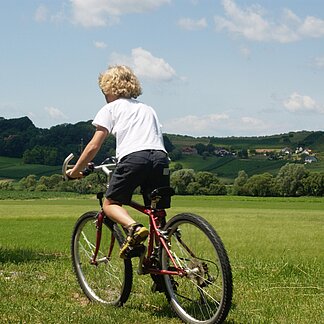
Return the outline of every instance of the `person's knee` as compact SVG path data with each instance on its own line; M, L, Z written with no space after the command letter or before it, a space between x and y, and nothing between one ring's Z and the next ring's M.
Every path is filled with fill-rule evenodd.
M121 206L123 205L118 202L109 198L106 198L103 203L103 209L106 215L109 216L110 216L110 213L111 215L113 208L114 210L114 206Z
M106 198L104 201L104 206L116 205L121 206L123 205L121 203L110 198Z

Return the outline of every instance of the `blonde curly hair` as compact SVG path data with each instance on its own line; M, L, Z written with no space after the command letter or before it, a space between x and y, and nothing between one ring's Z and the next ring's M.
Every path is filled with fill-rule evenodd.
M113 95L119 98L136 98L142 94L141 86L139 81L133 72L129 67L122 65L118 65L114 66L111 66L104 72L99 75L99 86L102 91L105 95Z

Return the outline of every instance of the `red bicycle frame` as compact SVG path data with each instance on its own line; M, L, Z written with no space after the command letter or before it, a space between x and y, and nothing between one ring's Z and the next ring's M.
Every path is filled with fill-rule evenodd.
M161 231L160 227L161 221L165 219L166 213L164 209L158 209L147 208L133 201L129 205L129 206L144 214L148 215L149 219L149 227L150 231L148 239L148 243L147 254L144 253L140 260L139 264L138 273L141 274L170 275L175 275L184 276L185 274L184 270L180 269L177 265L171 253L166 240L165 234ZM151 256L152 256L155 247L158 242L162 245L171 261L175 270L163 270L152 266ZM96 238L96 244L94 254L90 262L94 265L98 264L97 260L96 260L100 246L101 240L102 225L103 223L105 214L102 209L98 214L96 222L97 233ZM109 259L115 243L115 238L112 232L111 237L110 245L107 257L108 261Z

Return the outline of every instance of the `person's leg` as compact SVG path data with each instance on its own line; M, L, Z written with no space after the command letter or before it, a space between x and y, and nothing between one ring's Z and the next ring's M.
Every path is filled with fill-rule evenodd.
M133 224L136 223L133 219L128 213L126 209L123 208L121 204L109 198L104 199L103 209L105 214L111 219L125 228L127 228Z
M121 258L127 258L129 250L133 247L142 243L147 237L149 233L148 229L141 224L137 223L121 205L130 203L133 192L137 186L139 186L147 174L147 166L150 162L147 158L148 152L135 152L125 157L117 166L110 181L103 207L104 213L111 219L125 228L128 234L124 244L121 249L120 254Z
M133 219L128 213L127 210L122 207L119 203L112 200L107 197L104 202L103 208L105 215L117 223L121 225L126 229L128 234L122 247L119 254L121 258L125 258L129 257L130 248L140 244L144 242L148 236L149 232L147 228L146 228L141 224L136 223Z

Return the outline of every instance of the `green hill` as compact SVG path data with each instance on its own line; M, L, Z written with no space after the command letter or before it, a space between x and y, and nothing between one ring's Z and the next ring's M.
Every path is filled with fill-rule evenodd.
M267 136L239 137L196 137L172 134L164 134L166 146L169 151L175 148L180 151L184 148L193 148L197 145L222 148L238 153L244 150L250 153L248 159L239 159L240 155L219 157L209 154L202 156L197 154L189 155L183 154L181 158L171 164L181 163L184 168L191 168L197 171L208 171L216 174L227 183L232 183L239 171L244 170L250 175L267 172L274 174L288 161L284 159L269 160L266 156L252 154L258 149L279 151L287 146L293 152L299 147L308 148L315 152L319 162L306 165L309 169L318 172L324 172L324 131L301 131ZM94 129L90 121L73 124L65 124L54 126L49 129L42 129L35 127L31 120L27 117L12 119L0 118L0 178L19 179L30 174L34 174L38 176L60 173L61 163L70 152L77 154L92 136ZM105 142L96 159L97 163L103 161L109 151L113 155L115 140L110 135Z
M61 173L61 166L51 166L35 164L24 164L21 158L0 157L0 179L9 179L18 180L31 174L33 174L39 177L44 176L48 176L57 173Z
M198 138L187 136L168 134L167 135L173 144L178 147L185 146L193 146L199 143L205 144L205 145L210 143L217 146L234 149L248 149L267 148L280 149L285 147L289 147L293 149L300 146L305 147L309 147L319 152L324 152L324 131L301 131L297 132L292 132L281 134L266 136L242 137L198 137Z

